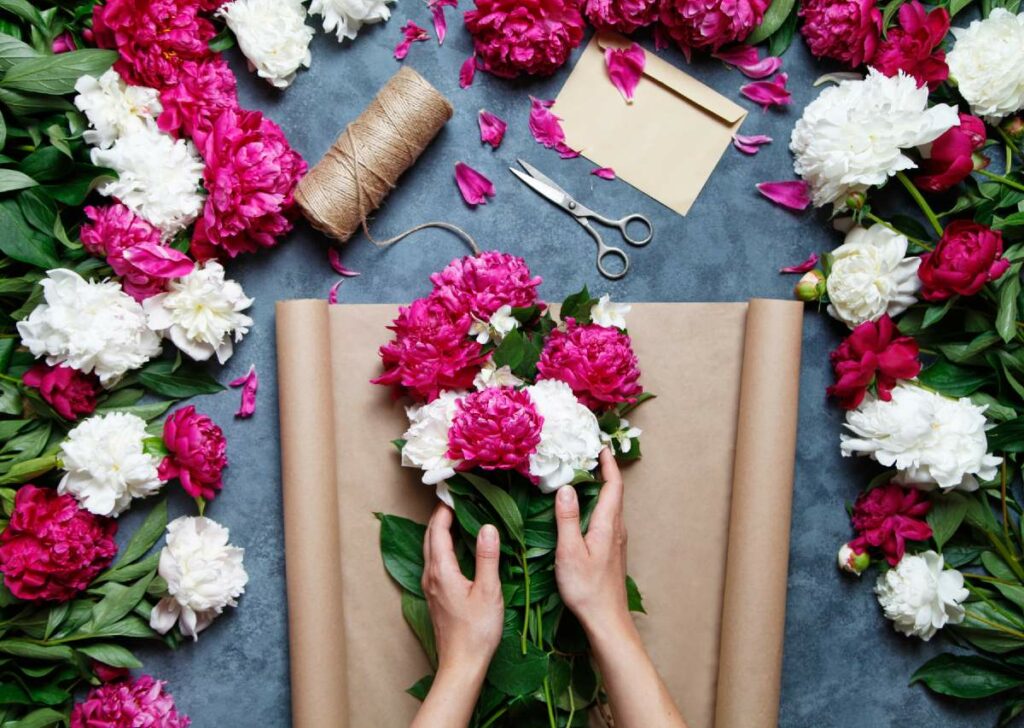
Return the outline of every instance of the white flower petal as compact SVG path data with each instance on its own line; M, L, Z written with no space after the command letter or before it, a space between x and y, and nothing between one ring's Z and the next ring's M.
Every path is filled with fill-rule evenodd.
M311 60L309 45L314 33L313 28L305 24L306 10L301 0L235 0L223 6L218 12L235 35L240 49L247 59L251 68L260 76L277 88L285 88L293 82L299 67L309 67Z
M973 21L967 28L953 28L952 32L956 40L946 59L949 68L951 80L955 82L960 93L970 106L973 114L984 117L991 123L996 124L1004 117L1024 107L1024 65L1020 60L1020 52L1024 45L1024 14L1014 15L1004 8L994 8L987 19Z

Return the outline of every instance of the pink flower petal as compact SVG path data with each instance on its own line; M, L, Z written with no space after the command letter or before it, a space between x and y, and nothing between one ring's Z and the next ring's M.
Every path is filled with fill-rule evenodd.
M565 144L565 135L561 125L561 118L550 111L550 107L554 104L553 100L538 99L531 96L531 108L529 122L529 128L536 141L547 148L557 149L561 152L569 149Z
M786 86L788 79L788 74L780 73L771 81L757 81L742 86L740 90L741 94L758 104L765 110L773 106L781 106L788 105L791 101L791 94L787 91Z
M457 7L457 0L429 0L428 5L431 11L433 24L439 45L443 45L446 36L447 28L447 23L443 8L447 6Z
M240 407L235 416L239 418L249 418L255 413L256 397L259 385L259 380L254 363L250 368L247 374L230 382L230 387L235 388L241 386L242 390Z
M764 182L756 185L759 192L763 195L777 204L795 210L805 210L810 204L809 189L807 183L801 180Z
M764 135L745 135L735 134L733 137L733 146L740 151L746 154L752 155L757 153L761 145L770 143L774 140L770 136Z
M459 190L467 204L474 206L487 203L487 197L495 196L495 189L492 182L485 176L463 162L457 162L455 166L455 177Z
M504 120L492 113L485 110L481 110L478 115L478 119L480 130L481 142L489 144L495 149L500 145L507 130L507 124Z
M184 277L193 271L195 262L184 253L172 247L153 242L142 242L125 249L122 254L123 258L136 268L150 276L164 279Z
M763 79L778 71L782 64L782 58L771 56L760 59L757 47L742 45L737 45L727 49L723 49L711 55L731 66L738 68L744 75L756 79Z
M403 40L398 43L394 50L394 57L398 60L402 60L407 56L413 42L422 42L428 40L429 36L426 30L419 26L413 20L407 20L406 24L402 26L401 31L403 35Z
M343 276L350 277L360 276L360 273L352 270L343 265L340 258L340 253L336 247L333 246L328 249L328 256L330 264L334 271Z
M338 291L345 279L340 279L334 284L332 286L329 292L328 299L328 304L338 304Z
M591 174L606 180L614 180L616 176L614 169L607 167L603 167L601 168L597 168L591 171Z
M469 87L473 82L476 70L476 55L475 53L465 60L460 69L459 78L460 87L464 89Z
M564 143L559 143L555 148L559 155L563 159L572 159L580 156L580 150L574 150Z
M633 42L627 49L607 48L604 55L607 72L614 86L619 90L626 102L632 104L635 90L643 73L646 63L646 54L642 47Z
M813 270L819 261L819 257L817 253L812 252L806 260L798 264L793 265L780 268L779 273L785 273L802 274Z

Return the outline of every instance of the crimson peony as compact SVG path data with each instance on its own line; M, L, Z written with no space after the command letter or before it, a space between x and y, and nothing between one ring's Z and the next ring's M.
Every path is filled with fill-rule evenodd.
M80 228L80 238L86 250L94 256L105 257L115 274L122 277L122 287L125 292L139 302L164 291L166 280L146 273L128 260L125 256L126 251L144 243L161 246L162 233L159 229L134 213L120 202L103 207L88 206L83 210L87 219Z
M134 681L127 680L103 684L90 690L85 700L75 705L70 717L70 728L189 728L190 719L176 710L172 696L163 690L165 683L145 674Z
M659 0L584 0L583 7L585 15L594 27L600 30L612 30L627 34L633 33L640 28L650 25L657 21Z
M997 280L1009 268L1010 262L1001 257L1003 249L1002 236L1000 232L969 220L957 220L947 226L933 251L923 255L918 274L922 284L921 295L928 301L943 301L954 295L975 295L988 282Z
M876 5L876 0L806 0L800 4L799 14L804 20L801 32L812 54L818 57L830 58L841 62L853 69L872 59L880 38L882 27L882 16Z
M440 272L430 275L435 290L432 295L441 301L457 316L472 316L486 322L501 306L530 307L538 302L536 289L543 280L538 276L533 276L523 259L509 254L493 251L454 260Z
M224 109L238 109L236 78L225 60L219 57L198 61L188 61L182 64L177 84L162 91L160 98L163 110L158 120L159 127L166 132L176 134L180 131L190 137L209 132L214 121Z
M891 392L899 379L912 379L921 371L921 364L918 359L919 349L914 339L908 336L900 336L899 330L886 313L875 322L869 321L858 325L830 356L836 376L836 383L827 389L828 395L836 398L842 408L852 410L862 402L869 387L874 383L879 398L884 401L891 401Z
M223 432L208 416L197 413L193 405L176 410L165 422L163 429L163 441L169 452L159 466L159 477L163 480L178 479L186 492L191 496L209 501L216 497L222 487L222 472L227 465L226 442Z
M766 0L660 0L659 19L661 26L689 59L692 50L704 50L713 52L728 44L744 40L762 21L766 10L770 3Z
M903 487L897 484L888 484L860 494L854 506L851 521L858 535L848 545L857 553L863 553L870 547L880 550L890 565L896 566L904 555L906 541L922 541L931 537L933 529L923 520L930 508L930 503L925 494L916 489Z
M102 391L98 378L93 374L87 374L67 366L52 366L40 361L22 375L22 380L26 386L37 389L40 395L60 416L73 421L84 415L92 414L97 405L97 397Z
M945 191L967 178L977 168L987 166L988 159L978 154L979 163L976 164L975 153L983 147L987 138L984 122L975 116L961 113L959 126L951 127L933 142L928 150L928 156L921 161L920 167L924 173L914 178L914 183L922 189L934 192Z
M488 470L515 470L529 477L530 458L540 442L543 419L537 410L528 392L510 387L493 387L471 393L457 402L457 410L449 430L449 458L462 462L460 469L482 468Z
M570 318L563 330L553 330L546 342L537 365L538 380L557 379L566 382L583 404L593 410L605 409L618 403L634 401L643 390L638 381L640 373L637 358L631 346L630 336L619 329L592 324L580 325Z
M474 9L467 11L464 16L466 26L472 38L479 67L503 78L513 78L521 74L546 76L552 74L566 62L571 51L580 44L584 33L584 21L575 0L476 0Z
M929 12L916 0L901 6L898 13L899 24L889 30L870 60L871 64L887 76L896 76L900 70L916 79L919 86L926 85L933 91L948 78L949 70L945 60L945 52L939 47L950 28L950 17L946 8L936 8Z

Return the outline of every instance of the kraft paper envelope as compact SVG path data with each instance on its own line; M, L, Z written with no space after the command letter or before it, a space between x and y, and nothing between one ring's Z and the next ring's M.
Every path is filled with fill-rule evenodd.
M692 728L776 728L786 597L790 511L797 416L802 304L792 301L754 300L748 303L635 303L628 321L647 389L658 394L629 417L643 429L643 459L625 469L625 516L630 535L629 569L643 592L648 613L636 620L660 672ZM419 704L403 691L429 670L422 649L402 617L399 590L382 567L376 510L425 521L435 500L433 488L420 484L417 471L402 468L391 442L408 426L402 402L368 380L381 372L377 349L390 336L385 327L397 313L393 305L329 305L324 301L278 302L277 323L283 487L293 718L295 728L406 728Z
M620 178L682 215L688 212L746 115L746 110L650 52L632 104L628 104L608 78L603 49L629 46L631 41L613 33L598 33L588 44L558 96L553 111L561 118L568 145L600 166L612 167Z

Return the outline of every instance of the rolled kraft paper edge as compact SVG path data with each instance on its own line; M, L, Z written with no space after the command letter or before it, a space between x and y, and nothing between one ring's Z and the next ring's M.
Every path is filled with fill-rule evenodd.
M803 308L801 302L753 299L748 307L739 405L720 642L719 668L715 709L715 728L773 728L777 727L784 633L793 479L796 443Z
M326 302L306 300L277 302L276 311L284 524L293 728L345 728L346 698L341 574L336 562L340 544L334 452L334 433L328 314Z
M321 232L345 243L359 228L362 223L357 210L355 215L356 221L354 225L347 225L345 230L340 230L329 219L332 215L332 208L343 203L344 196L353 192L354 181L340 175L337 168L340 145L352 128L366 120L368 111L387 93L398 93L397 87L403 82L410 83L419 88L423 95L420 102L433 104L438 113L433 122L422 129L416 144L403 143L405 150L419 146L406 166L388 182L393 185L402 174L409 169L454 114L454 108L448 99L420 74L408 66L402 66L378 92L375 97L353 122L347 125L321 159L300 181L295 191L295 199L304 216L312 226ZM378 200L366 206L366 215L371 214L387 196L389 190ZM375 160L360 159L361 167Z

